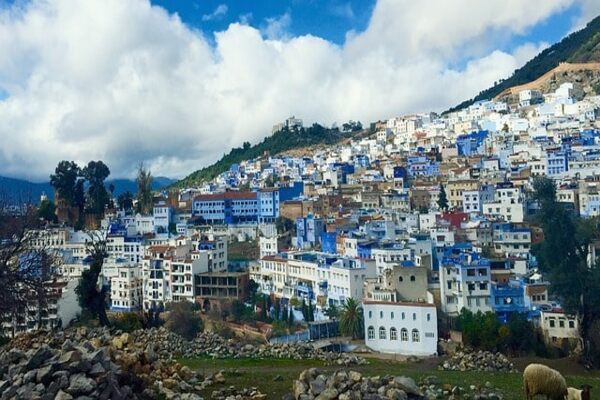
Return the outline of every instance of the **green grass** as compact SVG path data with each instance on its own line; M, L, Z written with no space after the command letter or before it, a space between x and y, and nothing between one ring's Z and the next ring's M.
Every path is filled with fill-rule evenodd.
M232 385L239 388L248 387L256 387L263 393L267 394L269 399L280 399L283 395L292 391L293 382L303 370L315 366L328 374L343 367L325 366L323 362L312 360L266 359L219 359L195 358L193 359L180 359L179 362L204 374L225 370L226 382L222 386L228 387ZM468 389L470 385L483 386L487 381L491 383L495 391L502 394L506 400L523 399L522 384L522 377L520 373L459 371L439 371L437 367L438 361L433 359L414 363L405 363L392 360L370 359L370 364L363 366L353 366L347 369L361 372L365 376L399 375L408 376L418 381L427 376L436 376L442 384L458 385ZM566 376L568 384L576 387L584 383L588 383L596 387L600 387L600 373L595 372L584 376ZM221 386L213 384L203 395L209 399L212 391ZM278 376L282 377L278 382L273 379Z

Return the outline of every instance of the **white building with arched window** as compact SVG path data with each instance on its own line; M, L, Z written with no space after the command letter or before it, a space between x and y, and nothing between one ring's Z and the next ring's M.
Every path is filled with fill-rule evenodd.
M437 353L437 344L438 340L436 308L434 304L413 302L391 302L363 301L365 332L365 341L367 346L372 349L384 353L391 353L407 355L429 356Z

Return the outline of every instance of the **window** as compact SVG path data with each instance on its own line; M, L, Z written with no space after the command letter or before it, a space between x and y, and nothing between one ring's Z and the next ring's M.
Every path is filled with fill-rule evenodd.
M416 313L413 313L412 318L413 316L413 320L416 320Z
M575 329L575 321L571 320L568 321L569 325L569 328L573 329L574 327Z
M375 335L373 326L369 326L368 329L368 338L369 340L373 340L375 339Z
M431 319L431 314L429 313L427 313L427 321L430 321Z
M380 311L380 318L383 318L383 311Z
M552 328L556 327L555 326L555 321L554 319L550 319L549 322L549 326Z
M390 327L390 340L397 340L397 332L396 328L392 327L391 329Z
M401 341L407 342L408 340L408 332L406 328L402 328L401 331Z
M413 329L412 332L412 341L414 342L418 342L420 341L420 337L419 332L417 329Z
M401 314L401 319L404 320L405 318L405 314L403 311Z
M370 320L372 317L372 311L369 311L368 316Z
M394 320L394 312L391 312L391 316L390 314L392 320L393 318Z
M385 327L381 326L379 329L379 339L386 339L386 331Z
M410 276L410 281L413 282L416 280L415 276L413 275Z
M564 328L565 325L564 320L559 320L559 326L560 328Z

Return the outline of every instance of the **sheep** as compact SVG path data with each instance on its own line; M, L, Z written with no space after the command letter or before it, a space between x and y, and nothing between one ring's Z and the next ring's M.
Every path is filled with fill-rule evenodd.
M577 389L572 387L570 387L566 390L568 390L567 400L590 400L590 389L593 388L589 385L586 384L581 386L581 389Z
M567 386L564 377L557 371L541 364L529 364L525 369L523 373L523 380L525 395L527 400L531 400L533 396L541 394L546 396L548 400L565 400L567 395Z

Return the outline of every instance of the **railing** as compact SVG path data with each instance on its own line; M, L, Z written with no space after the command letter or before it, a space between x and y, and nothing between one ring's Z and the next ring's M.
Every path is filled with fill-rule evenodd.
M273 337L268 341L272 344L290 343L305 342L310 340L309 330L304 330L306 331L296 332L296 333L284 336Z

